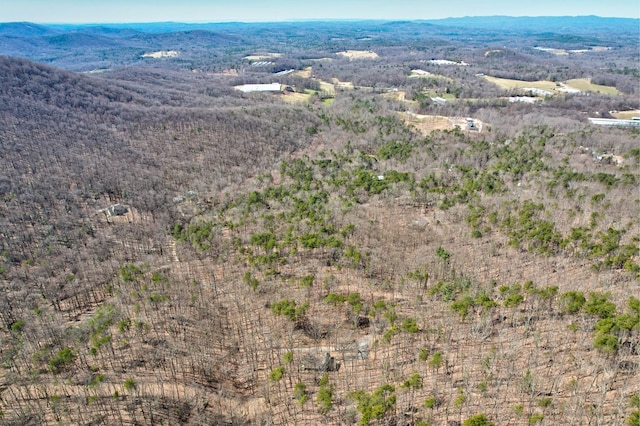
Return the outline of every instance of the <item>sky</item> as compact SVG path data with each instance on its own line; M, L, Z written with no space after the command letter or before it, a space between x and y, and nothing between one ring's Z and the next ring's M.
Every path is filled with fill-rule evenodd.
M623 17L640 18L640 1L634 0L417 0L193 0L1 0L0 22L11 22L28 21L38 23L129 23L174 21L179 22L263 22L320 19L379 19L400 20L437 19L450 17L504 15L511 16L575 16L594 15L606 17Z

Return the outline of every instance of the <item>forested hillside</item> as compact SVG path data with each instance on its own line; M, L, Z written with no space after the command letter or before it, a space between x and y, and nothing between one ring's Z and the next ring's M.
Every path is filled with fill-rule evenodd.
M0 422L6 424L201 424L523 425L568 424L637 425L640 414L640 215L638 127L595 126L587 118L631 118L640 113L637 39L600 40L536 50L539 33L514 34L509 49L492 44L489 30L460 27L465 34L448 37L437 24L369 22L364 35L341 23L316 23L318 31L305 40L304 25L275 25L289 36L290 45L265 47L267 24L256 25L240 36L228 28L177 28L181 34L137 28L67 29L18 24L2 27L0 37L14 37L16 51L28 39L77 35L153 41L160 52L195 44L184 56L143 59L115 55L99 73L78 73L15 57L0 56ZM276 92L244 93L236 85L280 82ZM93 53L66 68L94 67ZM594 66L594 58L606 58L606 67ZM342 39L324 38L329 30ZM466 33L479 36L465 44Z

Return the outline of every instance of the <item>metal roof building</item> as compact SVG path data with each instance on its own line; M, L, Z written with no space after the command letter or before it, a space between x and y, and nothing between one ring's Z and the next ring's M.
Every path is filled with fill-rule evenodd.
M280 83L271 83L269 84L247 84L238 86L234 86L234 88L241 91L245 93L254 92L281 92L282 88Z

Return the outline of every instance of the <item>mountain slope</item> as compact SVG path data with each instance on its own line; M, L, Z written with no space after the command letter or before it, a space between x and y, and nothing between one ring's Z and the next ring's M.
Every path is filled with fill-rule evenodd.
M640 340L638 173L638 134L635 129L592 127L582 112L637 108L633 95L569 94L530 103L510 103L506 91L491 88L479 71L510 72L516 77L547 78L551 68L566 80L594 70L610 78L616 69L632 84L634 52L601 51L556 58L530 51L532 38L508 35L510 49L485 50L494 34L420 23L364 23L229 25L228 31L247 30L227 40L225 31L137 35L136 46L176 48L176 36L186 47L181 57L142 61L138 47L86 53L75 65L89 68L97 55L115 54L116 69L81 75L17 58L0 57L0 414L3 424L468 424L474 421L492 424L625 424L637 408ZM236 84L274 81L288 88L281 93L242 93L232 88ZM255 68L245 56L263 54L293 74L275 77L269 66ZM332 55L338 48L376 50L377 60L350 60ZM435 65L429 59L440 57L469 60L470 66ZM592 58L610 58L620 62L603 71ZM422 38L433 30L452 37ZM189 50L198 39L212 46ZM435 95L447 96L444 105L431 101ZM406 76L418 68L425 79ZM74 56L74 49L60 48L59 53Z
M387 107L393 104L374 94L341 98L330 109L281 105L269 97L247 100L230 96L219 99L219 108L156 106L145 93L130 93L115 81L77 75L21 60L3 57L0 141L2 220L2 408L7 424L69 422L205 424L241 422L283 424L352 423L371 414L381 422L460 422L481 413L498 424L539 421L584 423L595 416L601 423L620 424L621 403L640 390L636 381L638 341L637 317L638 223L630 193L638 177L615 165L595 163L567 140L596 145L603 134L561 133L548 126L530 126L508 136L457 130L422 134ZM615 129L620 150L634 147L631 133Z
M456 26L481 29L498 29L507 30L567 33L590 34L605 32L610 34L623 33L637 33L640 19L626 18L612 18L593 16L538 17L486 16L488 17L472 17L450 18L425 21L435 25Z
M60 32L52 28L45 26L27 22L12 22L10 23L0 23L0 35L4 36L19 37L37 37L53 35Z

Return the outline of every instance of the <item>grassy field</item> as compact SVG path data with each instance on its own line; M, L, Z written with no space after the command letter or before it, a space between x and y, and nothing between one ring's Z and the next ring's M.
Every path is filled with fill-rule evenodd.
M631 110L627 111L620 111L616 113L612 114L615 118L620 119L631 119L635 117L640 117L640 110Z
M312 67L307 67L303 70L297 71L292 74L293 77L308 78L310 78L312 74Z
M336 93L334 84L323 81L320 81L320 89L330 95L331 95L335 96L335 92Z
M610 95L618 95L621 93L614 87L594 84L588 79L574 79L564 82L567 86L584 91L599 93Z
M392 92L384 93L382 96L386 98L393 99L401 101L406 101L406 92L404 91L396 91Z
M351 82L345 81L340 81L337 77L336 79L335 77L331 79L331 83L337 88L344 89L354 89L355 85Z
M301 103L308 102L313 93L308 93L304 92L306 93L287 93L283 95L282 94L282 99L287 102L292 103Z
M452 101L457 99L453 93L444 93L439 95L434 93L432 97L440 97L447 100Z
M370 51L350 50L346 50L348 51L337 52L337 55L343 56L353 60L354 59L374 59L378 58L378 54L374 52Z
M317 96L320 94L318 91L307 89L305 89L304 93L294 92L296 93L286 93L281 96L282 100L289 103L306 103L310 101L312 97ZM322 103L325 105L330 105L334 102L335 98L333 96L328 98L322 99Z
M451 117L436 115L426 115L410 113L403 113L399 115L404 119L404 121L413 126L423 134L428 135L435 130L451 130L457 127L464 130L467 128L467 122L465 117ZM475 125L482 129L485 123L483 123L479 120L475 120Z
M449 130L455 128L448 118L443 116L411 114L403 114L403 117L407 123L412 125L426 135L430 134L434 130Z
M488 76L483 76L486 80L506 90L525 88L534 88L549 91L555 91L557 87L556 83L549 81L545 80L541 81L527 81L507 79L500 78Z
M536 81L525 81L499 78L490 76L483 76L486 80L506 90L532 88L544 90L555 93L560 92L558 84L554 82L546 80ZM564 84L567 88L610 95L617 95L621 93L613 87L594 84L588 79L584 78L582 79L574 79L564 82Z

